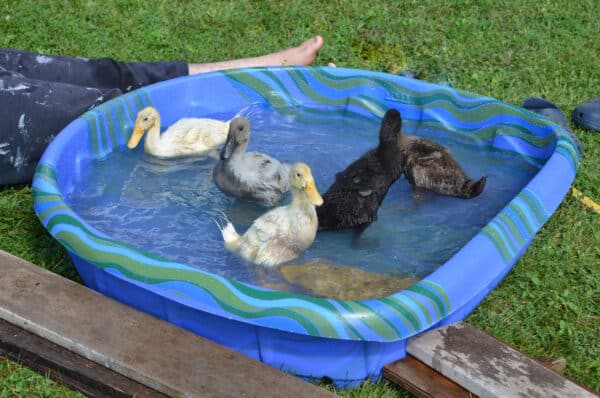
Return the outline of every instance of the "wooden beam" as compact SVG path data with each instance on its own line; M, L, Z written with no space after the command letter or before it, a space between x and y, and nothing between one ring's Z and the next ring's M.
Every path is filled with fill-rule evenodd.
M0 318L107 368L169 396L184 397L291 397L308 396L318 398L332 398L334 394L206 339L132 308L0 250Z
M397 385L404 388L419 398L472 398L476 396L452 381L410 355L405 358L387 365L383 369L383 376Z
M134 396L140 398L166 398L167 396L142 384L141 384L87 359L7 322L0 319L0 356L13 360L37 372L80 392L88 397L108 396L117 398Z
M482 398L492 397L497 398L517 397L568 398L598 398L596 394L571 380L547 368L543 365L490 335L463 322L459 322L454 324L435 329L409 339L406 348L408 353L453 381Z

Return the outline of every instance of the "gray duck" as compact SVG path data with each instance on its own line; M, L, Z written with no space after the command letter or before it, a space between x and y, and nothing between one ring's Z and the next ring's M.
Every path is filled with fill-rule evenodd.
M263 153L255 152L246 152L251 134L250 124L247 118L239 116L233 119L230 124L227 139L221 151L219 160L213 170L213 178L219 189L228 195L239 198L255 201L264 206L271 207L280 202L286 192L290 190L289 177L290 164L280 162L276 159Z

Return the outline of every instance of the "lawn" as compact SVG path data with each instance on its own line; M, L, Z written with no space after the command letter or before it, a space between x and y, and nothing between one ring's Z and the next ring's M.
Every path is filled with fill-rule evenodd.
M539 0L497 1L393 1L373 0L369 2L289 0L285 1L102 1L80 0L44 2L40 1L6 0L0 3L0 46L63 55L93 57L108 56L123 60L189 60L207 62L258 55L297 44L317 33L327 42L314 63L398 73L407 68L417 73L419 78L486 95L516 105L529 96L541 96L556 102L568 116L577 104L600 95L600 40L600 8L597 1L568 2ZM566 375L599 392L600 386L600 216L569 194L506 278L466 320L531 356L566 358ZM29 186L0 188L0 248L77 281L77 275L65 251L42 228L33 211ZM10 361L0 360L0 397L64 397L68 390ZM584 145L584 155L574 186L592 200L600 204L600 133L572 128ZM383 382L337 393L349 397L387 397L410 395Z

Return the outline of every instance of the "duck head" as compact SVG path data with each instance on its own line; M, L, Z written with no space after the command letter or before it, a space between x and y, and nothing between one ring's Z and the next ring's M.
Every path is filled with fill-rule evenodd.
M323 199L317 189L309 166L303 163L294 163L290 169L289 179L291 188L305 193L310 203L315 206L319 206L323 204Z
M146 107L139 111L136 119L134 127L133 132L129 140L127 145L129 149L133 149L137 146L145 132L153 128L157 128L160 129L160 117L158 112L155 108L151 107Z
M230 124L227 138L220 156L221 160L229 159L233 153L238 152L240 153L245 152L248 146L251 131L250 124L247 118L240 116L233 118Z
M388 147L395 147L399 148L400 144L402 122L400 114L396 109L389 109L385 114L381 123L380 131L379 144L381 148L383 146Z

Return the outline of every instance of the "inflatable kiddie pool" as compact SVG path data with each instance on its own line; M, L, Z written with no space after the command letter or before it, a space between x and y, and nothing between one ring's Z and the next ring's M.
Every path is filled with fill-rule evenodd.
M32 188L36 213L47 230L68 250L80 275L88 287L280 369L307 379L331 378L338 386L352 387L365 379L378 378L384 365L405 356L406 339L426 330L464 319L502 279L524 252L536 233L560 204L576 174L580 157L568 132L544 118L515 106L467 92L390 74L340 68L316 67L276 67L243 69L184 77L146 87L112 100L86 113L66 127L53 141L39 163ZM494 217L444 263L409 288L381 298L346 301L285 292L242 282L162 257L110 236L91 225L76 213L69 201L86 166L115 152L124 152L138 109L151 104L160 110L164 126L184 116L232 115L251 104L266 107L276 112L295 107L322 113L338 109L361 118L379 120L388 108L394 107L401 112L406 130L420 125L442 126L455 132L455 139L473 148L489 148L520 157L537 168L532 178Z

